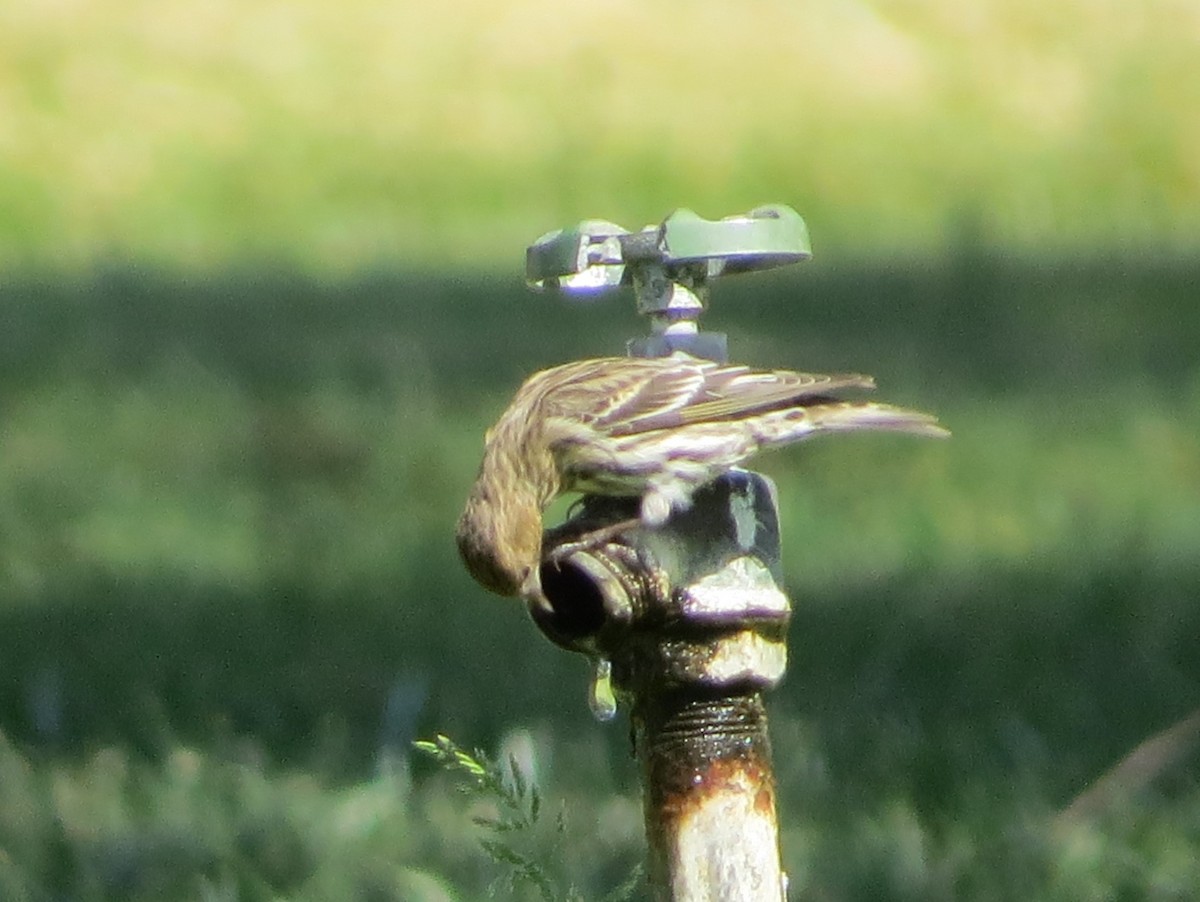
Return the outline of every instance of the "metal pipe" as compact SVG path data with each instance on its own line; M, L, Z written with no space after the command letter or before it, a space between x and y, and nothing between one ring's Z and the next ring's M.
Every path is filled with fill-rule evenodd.
M787 884L780 861L775 790L763 693L783 679L790 605L782 590L777 505L773 485L762 475L734 469L694 494L691 507L654 530L631 526L610 541L588 543L587 535L610 535L613 524L637 524L638 500L586 496L577 515L544 535L541 586L550 607L530 609L535 622L552 641L597 660L597 680L608 679L631 713L635 751L641 766L651 882L659 902L783 902ZM631 356L665 356L679 351L716 360L726 359L726 336L698 329L714 277L797 262L811 255L804 221L791 209L777 204L718 221L705 220L688 210L678 210L658 225L633 234L612 223L595 220L545 235L527 250L527 276L532 287L588 294L632 283L639 311L650 319L651 334L628 343ZM611 717L612 707L594 703L606 694L592 688L593 711Z
M709 900L783 900L785 880L780 860L774 783L763 693L781 680L786 666L785 634L791 607L778 585L779 543L774 489L765 476L735 469L695 494L692 507L656 529L635 528L602 546L577 550L541 569L542 588L552 609L533 611L535 622L554 642L611 664L613 687L630 709L635 750L643 778L645 824L655 898L664 902L705 902ZM587 497L578 515L546 535L546 548L571 547L580 536L628 519L637 510L637 500Z
M761 693L703 698L681 691L644 697L632 715L645 788L644 807L651 882L657 899L667 902L762 902L785 899L787 884L780 865L775 789L766 714Z

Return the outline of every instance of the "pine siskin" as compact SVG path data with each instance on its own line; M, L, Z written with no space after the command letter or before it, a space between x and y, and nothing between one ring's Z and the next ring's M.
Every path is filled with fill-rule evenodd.
M647 526L662 525L674 509L687 509L694 491L762 449L798 441L818 433L863 430L889 430L934 437L949 435L931 415L878 403L840 400L833 394L845 389L873 389L871 377L853 374L826 376L725 365L679 353L667 358L606 358L576 362L539 372L525 382L496 424L486 434L483 461L457 527L457 544L468 570L478 582L493 592L544 605L538 573L542 558L543 510L559 495L568 491L641 498L640 519Z

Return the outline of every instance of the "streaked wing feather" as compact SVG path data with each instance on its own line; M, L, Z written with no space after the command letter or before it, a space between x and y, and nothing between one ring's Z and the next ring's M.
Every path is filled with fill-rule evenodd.
M609 434L622 435L711 421L735 419L786 404L820 396L845 388L873 388L870 378L857 375L833 376L820 376L782 371L776 372L752 371L744 367L710 368L704 375L703 385L696 386L684 397L676 398L673 404L642 408L641 413L607 425ZM649 391L647 397L658 393Z
M548 414L577 417L604 433L633 431L627 425L645 417L673 411L687 404L704 385L704 363L691 364L661 359L616 358L588 362L587 369L580 367L571 379L562 381L546 401Z
M646 377L631 385L623 397L614 399L613 403L603 416L597 417L593 425L610 434L625 434L644 430L641 423L648 419L676 416L702 394L706 381L704 369L699 366L682 366L648 373Z
M545 383L537 377L529 383L530 393L538 393L546 382L551 387L544 397L545 411L549 417L564 417L582 422L606 435L623 436L699 423L735 419L797 402L827 400L830 393L845 389L869 389L875 387L870 377L854 374L828 376L782 371L756 371L744 366L725 366L709 361L676 357L668 358L613 358L576 362L544 373Z

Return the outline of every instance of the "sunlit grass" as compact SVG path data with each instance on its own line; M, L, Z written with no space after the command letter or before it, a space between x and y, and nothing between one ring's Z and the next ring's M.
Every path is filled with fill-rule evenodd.
M84 572L197 574L254 591L282 573L306 573L323 585L384 584L424 534L448 537L475 468L486 414L412 397L368 396L334 383L292 400L253 400L234 385L192 367L172 368L144 384L104 387L68 383L30 396L8 416L0 446L8 540L2 574L9 592ZM1147 561L1178 562L1200 543L1200 516L1193 501L1200 493L1200 406L1192 399L1130 388L1092 397L1074 397L1064 410L1055 394L1035 394L964 406L953 399L936 411L956 434L949 442L928 442L882 435L824 439L763 458L758 464L779 483L788 562L801 592L821 592L889 579L926 567L966 574L991 566L1088 565L1133 550Z
M1194 396L1164 397L1154 390L1129 388L1091 396L1073 396L1065 403L1053 394L1006 398L963 407L952 402L937 412L955 434L951 440L933 445L895 438L863 436L819 442L762 461L780 482L787 540L794 552L797 587L824 593L859 582L894 579L913 567L936 566L941 573L969 575L989 567L1095 567L1130 553L1149 565L1173 566L1188 559L1200 542L1200 470L1200 404Z
M18 0L0 14L0 263L79 264L112 256L207 265L250 257L337 271L374 260L445 261L517 270L520 248L547 229L586 217L607 216L635 229L684 204L715 218L773 199L793 204L809 218L819 254L939 248L965 223L1010 246L1193 244L1200 221L1200 129L1188 112L1200 106L1196 10L1163 0L1126 6L999 0L964 7L948 2L877 4L759 2L734 10L723 4L609 4L602 20L540 0L511 4L323 3L42 3Z

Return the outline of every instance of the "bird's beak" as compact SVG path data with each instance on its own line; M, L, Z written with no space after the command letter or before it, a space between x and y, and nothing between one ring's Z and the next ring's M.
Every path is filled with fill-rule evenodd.
M529 572L521 584L520 597L526 602L532 613L540 612L544 615L551 617L554 613L554 608L546 597L541 587L539 567L535 566Z

